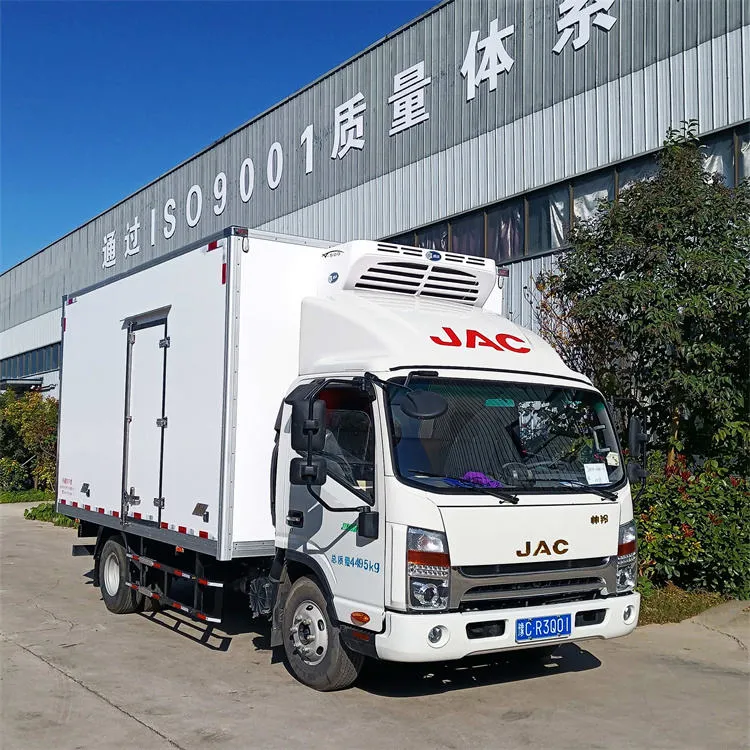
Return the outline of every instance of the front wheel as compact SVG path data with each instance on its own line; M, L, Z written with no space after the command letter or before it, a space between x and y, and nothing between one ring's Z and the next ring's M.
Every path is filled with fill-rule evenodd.
M338 627L329 618L326 598L315 581L306 576L295 581L285 602L282 620L282 631L284 635L284 650L288 667L300 682L319 691L332 691L348 687L356 680L364 660L364 656L350 651L342 643Z

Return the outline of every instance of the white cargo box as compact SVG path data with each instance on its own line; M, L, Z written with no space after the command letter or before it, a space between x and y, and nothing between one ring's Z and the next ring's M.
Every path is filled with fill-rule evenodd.
M329 244L232 228L109 281L64 297L58 473L58 511L103 525L120 526L140 535L206 553L221 560L274 553L274 533L270 509L270 469L276 415L286 391L298 373L300 312L302 298L316 293L321 253Z

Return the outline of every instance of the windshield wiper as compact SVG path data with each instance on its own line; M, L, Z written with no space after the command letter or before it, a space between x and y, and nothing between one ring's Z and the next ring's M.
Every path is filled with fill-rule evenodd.
M407 473L416 475L453 481L458 483L463 488L478 491L496 497L502 501L516 504L520 501L517 496L511 493L498 488L490 487L472 482L463 478L428 472L422 470L412 469L406 469Z
M618 497L615 492L598 488L584 483L573 480L565 480L558 483L562 486L567 486L585 489L587 491L610 501L617 501Z

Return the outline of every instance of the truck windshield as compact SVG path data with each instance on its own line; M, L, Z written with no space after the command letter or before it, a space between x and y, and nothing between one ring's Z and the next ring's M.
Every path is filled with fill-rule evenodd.
M402 480L440 492L470 492L480 488L511 488L515 491L582 491L582 487L602 488L622 482L624 473L616 436L602 398L596 391L560 386L444 378L420 379L408 384L411 389L429 390L440 394L448 402L448 409L442 416L429 420L418 420L405 415L399 404L405 393L403 379L391 381L387 390L387 404L393 448L395 469Z

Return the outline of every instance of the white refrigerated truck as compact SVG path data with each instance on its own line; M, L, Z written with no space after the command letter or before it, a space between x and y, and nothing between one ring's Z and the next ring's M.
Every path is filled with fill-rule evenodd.
M79 536L88 537L103 601L112 612L127 613L149 606L171 607L206 623L221 621L222 595L228 588L246 597L253 616L271 618L272 646L283 645L288 665L301 682L324 691L352 684L366 656L401 662L449 661L475 654L555 646L564 641L626 636L637 624L636 543L630 485L605 400L587 378L569 369L546 342L500 316L501 279L492 260L370 241L336 245L233 228L88 289L64 296L57 511L80 520ZM174 580L190 583L191 597L175 595ZM636 428L632 450L643 444Z

